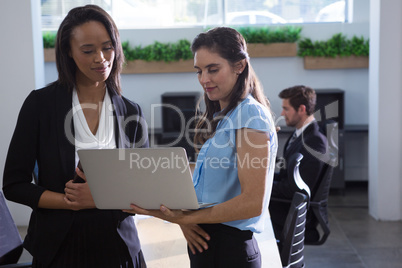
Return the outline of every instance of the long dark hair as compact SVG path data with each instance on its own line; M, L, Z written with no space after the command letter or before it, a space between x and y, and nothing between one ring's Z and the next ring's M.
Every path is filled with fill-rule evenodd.
M218 101L212 101L208 99L206 93L204 93L204 98L206 110L202 115L196 126L194 141L195 145L200 145L204 144L206 140L213 136L220 120L231 111L241 102L244 95L249 93L260 103L270 109L270 104L268 100L265 96L261 85L249 61L246 42L242 35L233 28L225 27L217 27L205 32L197 35L193 41L191 48L194 55L200 48L206 48L212 52L218 53L221 57L225 59L233 66L240 61L246 59L246 65L244 70L239 76L230 94L230 99L229 104L222 112ZM220 111L219 115L214 118L214 114Z
M76 69L77 67L73 59L69 55L71 50L70 43L71 32L78 26L90 21L96 21L102 23L106 29L111 39L113 47L115 51L115 57L113 63L112 69L109 76L105 82L108 88L115 91L119 96L121 93L120 74L124 60L124 56L118 30L113 20L109 14L101 8L95 5L88 5L71 9L62 22L58 30L56 40L56 64L58 72L58 79L56 82L67 88L68 90L72 90L76 85Z

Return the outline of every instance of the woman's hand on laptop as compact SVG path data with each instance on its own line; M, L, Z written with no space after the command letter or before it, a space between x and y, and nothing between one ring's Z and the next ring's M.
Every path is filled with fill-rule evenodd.
M171 210L162 204L159 211L155 209L151 210L144 209L133 204L130 204L131 210L122 210L125 212L133 214L137 214L153 216L170 222L179 224L182 230L183 234L187 241L190 249L193 254L196 254L196 249L200 252L208 249L208 245L206 241L210 240L210 236L200 227L196 224L187 224L186 221L188 219L185 214L191 213L190 211L176 210Z
M87 183L75 183L71 180L66 183L64 201L70 206L72 210L77 210L94 208L96 207L90 191L89 187ZM82 178L86 180L85 174L77 168L76 170L77 174Z
M163 205L161 205L159 210L155 209L150 210L144 209L133 204L130 205L131 209L132 210L122 210L125 212L133 214L137 214L153 216L173 223L182 224L188 224L188 222L186 222L187 218L185 216L188 211L179 210L179 209L172 210Z

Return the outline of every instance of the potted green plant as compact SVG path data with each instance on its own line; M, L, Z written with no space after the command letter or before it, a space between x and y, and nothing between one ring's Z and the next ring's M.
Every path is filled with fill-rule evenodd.
M161 43L157 41L154 44L143 47L141 46L137 46L133 48L130 47L129 42L122 42L123 49L126 59L126 64L123 69L123 73L156 73L179 72L194 72L192 54L190 47L190 41L183 39L173 43Z
M297 43L300 38L302 27L290 26L283 27L279 27L275 28L267 27L242 27L237 29L244 37L248 45L248 49L250 57L292 57L297 56Z
M190 48L191 42L183 39L173 43L162 43L157 41L150 45L144 47L140 46L130 47L129 42L122 42L124 54L126 59L126 63L123 69L123 73L156 73L179 72L193 72L193 56ZM263 27L244 27L237 29L245 38L248 44L248 50L251 57L276 57L297 56L297 42L300 38L301 27L288 26L284 27L273 28ZM43 36L45 51L45 61L55 61L54 45L56 33L44 33Z
M299 41L298 45L299 47L298 56L304 57L304 69L329 69L352 68L368 68L369 60L368 62L369 50L369 40L362 37L353 36L350 40L344 34L339 33L334 35L328 41L312 41L308 38Z
M52 32L46 32L42 34L43 38L44 56L45 62L47 62L55 61L55 45L56 33Z

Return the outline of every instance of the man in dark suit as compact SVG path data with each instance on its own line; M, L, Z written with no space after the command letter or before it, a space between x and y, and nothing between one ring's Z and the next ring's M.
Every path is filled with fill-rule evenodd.
M283 156L284 164L280 170L279 173L275 174L271 197L291 200L295 192L291 186L290 181L294 178L288 178L288 172L286 165L292 155L300 152L303 156L299 168L301 177L309 187L312 193L315 189L316 185L327 158L327 138L320 132L318 124L314 117L314 112L316 101L316 96L315 92L312 88L304 86L295 86L285 89L280 92L279 96L282 100L282 115L286 121L286 125L296 129L292 134L285 144ZM290 205L290 203L287 203L271 200L269 208L275 236L279 238L283 228ZM318 239L318 234L316 230L306 230L306 239L313 240Z

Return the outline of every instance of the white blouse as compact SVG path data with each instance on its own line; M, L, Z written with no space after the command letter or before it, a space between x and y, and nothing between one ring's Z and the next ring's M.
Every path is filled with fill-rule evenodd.
M78 149L97 149L116 148L114 123L113 110L113 106L107 88L105 94L103 103L101 103L97 108L96 105L87 103L80 104L76 89L74 89L72 101L73 107L73 121L75 133L75 163L77 167L79 159L77 152ZM100 106L100 115L98 128L95 136L90 130L83 112L83 109L99 109Z

